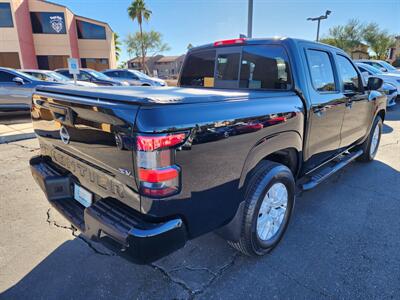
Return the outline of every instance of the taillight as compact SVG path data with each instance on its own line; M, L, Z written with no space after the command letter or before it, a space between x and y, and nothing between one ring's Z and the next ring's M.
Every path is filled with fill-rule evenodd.
M244 38L239 38L235 39L223 40L214 42L214 47L228 45L241 44L245 43L246 39Z
M178 134L172 134L160 136L138 136L137 139L137 149L140 151L152 151L168 147L172 147L183 142L186 136L183 132Z
M183 144L187 136L185 133L176 133L172 134L155 135L149 134L139 134L136 138L136 152L138 171L137 173L140 185L140 193L143 195L153 197L166 197L179 192L180 188L180 168L175 163L175 152L176 148Z

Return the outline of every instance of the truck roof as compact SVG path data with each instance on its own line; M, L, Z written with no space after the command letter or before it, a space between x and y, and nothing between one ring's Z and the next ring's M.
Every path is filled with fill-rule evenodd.
M85 87L70 85L59 85L57 86L38 86L35 92L53 94L52 97L56 95L83 98L88 98L94 100L108 100L114 102L129 103L143 105L172 104L186 104L212 102L227 101L244 100L250 98L265 98L280 95L288 95L293 94L293 91L279 91L245 90L233 90L210 88L196 88L172 87L112 86Z
M305 42L308 43L327 47L332 48L341 52L343 52L343 50L339 48L326 44L318 42L295 38L286 37L282 37L276 36L278 37L262 38L244 38L245 42L245 44L249 45L254 44L272 44L270 43L277 44L296 44ZM208 43L210 44L206 44L194 47L189 50L189 52L203 49L208 48L213 48L215 43ZM240 46L240 44L239 44L235 46ZM217 46L220 47L225 47L223 46Z

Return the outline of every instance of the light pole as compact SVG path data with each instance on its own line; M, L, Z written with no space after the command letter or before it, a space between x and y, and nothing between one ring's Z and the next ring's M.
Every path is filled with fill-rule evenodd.
M312 21L318 21L317 30L317 34L316 39L317 43L319 41L319 37L320 25L321 20L325 19L329 18L328 17L331 13L330 9L329 11L328 9L325 13L325 15L322 15L318 17L313 17L307 18L307 20Z
M250 38L252 37L252 29L253 11L253 0L248 0L248 22L247 33L247 37Z

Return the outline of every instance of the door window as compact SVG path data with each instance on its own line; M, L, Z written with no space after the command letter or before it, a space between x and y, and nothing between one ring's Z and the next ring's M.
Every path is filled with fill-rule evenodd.
M291 88L291 77L289 73L289 67L288 58L283 47L279 46L263 45L258 46L249 46L243 47L241 65L239 88L263 89L286 90Z
M0 82L12 82L12 81L16 76L13 75L7 72L1 71L0 72Z
M328 92L335 91L336 87L332 65L328 52L317 50L307 50L308 63L311 76L312 82L314 89L320 92Z
M81 73L77 75L78 80L85 81L90 81L91 78L88 74L84 73L81 72Z
M345 57L341 55L337 55L338 66L341 77L341 80L344 88L344 92L356 92L360 91L361 84L360 83L360 79L358 74L355 68L348 58Z
M136 75L131 72L127 71L123 71L121 76L124 78L132 79L137 80L139 79Z

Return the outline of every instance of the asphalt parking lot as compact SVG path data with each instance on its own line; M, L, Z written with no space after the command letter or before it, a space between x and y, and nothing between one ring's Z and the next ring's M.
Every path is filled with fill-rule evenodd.
M317 188L300 196L297 200L294 217L287 233L281 244L269 255L258 259L245 257L237 253L215 234L209 234L188 243L183 249L151 265L139 266L126 261L96 243L90 242L72 231L69 224L48 205L43 194L33 180L28 167L28 159L38 152L38 145L35 139L0 145L0 299L71 299L128 298L143 299L234 298L294 298L321 299L325 298L370 299L400 299L400 104L393 110L388 111L380 147L376 160L370 164L353 163Z

